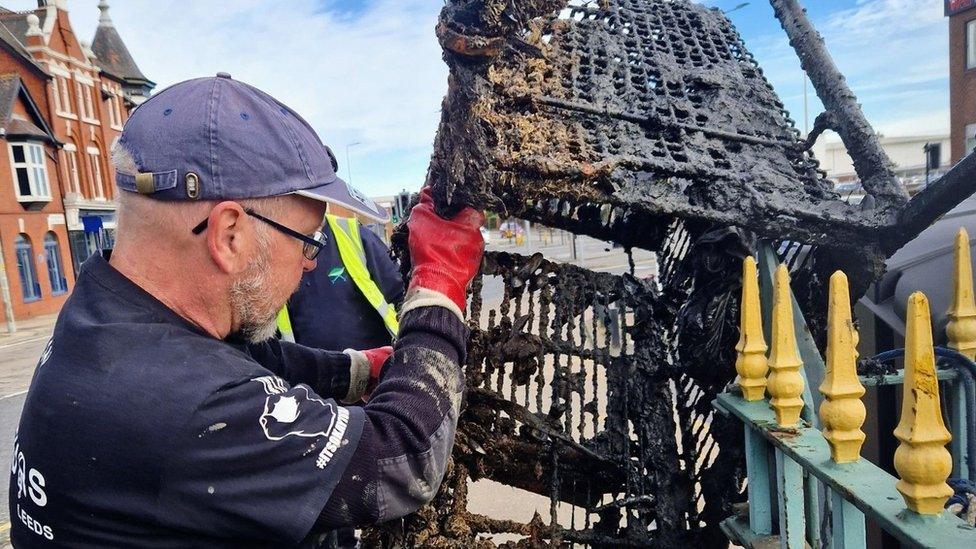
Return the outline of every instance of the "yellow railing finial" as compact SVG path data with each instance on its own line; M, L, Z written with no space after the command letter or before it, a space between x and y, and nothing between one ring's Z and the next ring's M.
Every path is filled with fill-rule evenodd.
M938 515L953 491L945 482L951 471L951 456L945 446L952 438L944 424L941 412L928 299L919 291L909 297L906 329L903 398L900 421L894 433L901 443L894 454L894 464L900 478L895 487L903 496L909 509L920 514Z
M820 407L819 414L823 424L823 433L829 444L833 460L838 463L857 461L860 457L860 450L866 436L861 429L866 416L865 406L860 398L866 393L856 373L857 344L858 336L852 320L851 313L848 280L844 272L838 271L830 277L829 289L826 364L826 374L819 390L825 397Z
M947 314L948 322L946 329L950 347L972 359L976 358L976 304L974 300L972 267L970 255L969 237L965 229L960 227L955 240L955 257L953 291L952 301Z
M738 383L746 401L757 401L765 398L766 384L766 377L768 369L766 355L767 347L763 333L756 263L753 257L747 256L743 262L742 289L740 307L740 337L736 347L737 355L735 367L739 377Z
M770 401L779 426L790 427L797 425L803 406L802 394L804 387L804 381L799 371L802 363L798 353L793 319L792 300L788 270L781 264L775 273L774 296L771 335L771 347L768 365L771 371L768 381L767 388L772 397Z

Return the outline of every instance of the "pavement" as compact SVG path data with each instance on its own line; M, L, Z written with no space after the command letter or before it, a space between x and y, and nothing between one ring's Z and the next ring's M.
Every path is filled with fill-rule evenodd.
M501 251L529 255L540 252L548 259L553 261L578 264L592 270L622 272L626 271L628 266L627 258L623 248L615 248L611 243L584 236L576 236L576 260L572 257L573 239L571 234L563 231L543 229L531 230L522 245L518 245L514 239L501 238L496 231L491 231L491 240L485 248L494 251ZM641 266L648 267L655 262L655 254L644 250L634 250L634 261Z
M12 334L4 332L0 333L0 464L12 464L13 441L26 395L36 364L53 330L57 315L47 315L17 322L17 332ZM10 526L8 504L8 483L6 477L0 477L0 547L7 547Z

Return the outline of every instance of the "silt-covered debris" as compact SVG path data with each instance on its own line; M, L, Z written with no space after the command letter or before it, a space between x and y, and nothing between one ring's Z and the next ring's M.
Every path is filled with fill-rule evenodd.
M717 526L742 496L741 432L712 411L711 401L732 380L741 259L768 240L791 268L796 296L816 333L827 305L816 301L833 269L842 268L849 274L855 299L882 270L884 259L974 189L972 157L910 203L897 186L871 129L796 0L770 0L829 112L817 118L816 133L830 127L840 133L871 196L862 207L841 202L735 29L720 11L682 0L447 0L436 28L451 74L428 180L443 215L468 204L656 253L658 272L650 279L611 275L515 254L487 253L482 276L475 281L470 311L472 334L466 368L468 391L459 426L452 467L434 503L401 523L367 532L366 544L441 547L493 546L489 535L508 534L508 545L539 547L574 543L597 547L648 546L664 547L715 546L725 540ZM467 507L467 481L485 478L547 497L551 508L524 523L473 514ZM482 299L483 281L500 277L504 291L499 304ZM394 245L406 263L405 246Z

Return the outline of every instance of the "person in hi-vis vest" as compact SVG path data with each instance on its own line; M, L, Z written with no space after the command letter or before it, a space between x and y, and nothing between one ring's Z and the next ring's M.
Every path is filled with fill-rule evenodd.
M390 345L398 329L396 307L404 296L403 281L386 245L371 231L363 227L353 218L341 217L328 214L323 230L327 237L327 243L318 257L317 268L304 274L299 288L279 315L278 326L282 339L325 350L372 349Z
M395 305L399 305L404 295L403 282L385 244L371 231L360 225L355 218L340 217L328 214L323 229L328 241L317 258L317 268L304 274L299 288L279 314L278 327L281 338L314 348L355 353L351 349L373 349L380 353L392 343L398 329ZM336 536L326 541L325 547L356 547L356 539L353 529L344 529L336 532ZM385 361L369 357L372 370ZM380 373L373 371L370 376L371 386Z

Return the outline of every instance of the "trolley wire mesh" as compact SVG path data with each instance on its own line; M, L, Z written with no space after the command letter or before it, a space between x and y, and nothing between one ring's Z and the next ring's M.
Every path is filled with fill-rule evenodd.
M462 205L492 208L539 223L654 252L658 271L646 279L601 273L531 255L487 253L481 275L473 283L469 320L472 332L465 369L468 385L450 470L435 501L401 523L367 533L366 544L433 547L520 546L660 547L717 546L725 541L717 526L741 495L743 472L740 433L712 410L711 401L732 381L741 259L755 251L758 238L781 242L777 249L790 266L809 323L816 329L825 307L807 298L834 268L858 252L851 280L874 278L883 261L873 221L836 197L784 108L734 28L721 12L682 0L448 0L437 29L452 74L429 174L438 208L445 216ZM548 511L519 522L471 512L469 482L485 478L548 498ZM394 247L408 273L409 261L402 237Z

